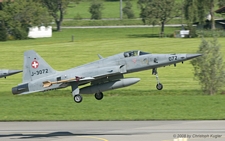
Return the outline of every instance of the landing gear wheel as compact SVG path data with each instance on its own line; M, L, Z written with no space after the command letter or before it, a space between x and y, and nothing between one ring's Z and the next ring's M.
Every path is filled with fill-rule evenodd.
M101 100L103 97L103 93L101 92L97 92L99 93L95 93L95 97L97 100Z
M80 95L76 95L74 96L74 100L77 104L78 103L82 102L82 96Z
M163 89L163 85L160 83L159 82L156 86L156 87L158 90L162 90Z

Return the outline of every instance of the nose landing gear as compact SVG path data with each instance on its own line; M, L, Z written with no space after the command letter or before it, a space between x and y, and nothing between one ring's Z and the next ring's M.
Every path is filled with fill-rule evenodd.
M162 90L163 88L163 86L160 82L158 75L157 68L153 68L152 71L152 75L155 75L156 79L157 82L156 87L158 90Z

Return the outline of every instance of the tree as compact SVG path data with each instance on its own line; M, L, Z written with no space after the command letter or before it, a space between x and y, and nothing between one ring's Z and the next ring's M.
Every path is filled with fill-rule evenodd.
M199 20L202 18L198 18L198 9L201 7L198 7L197 2L196 0L185 0L183 5L184 17L186 19L187 27L190 32L189 31L189 36L193 37L197 36L196 33L195 27L193 27L193 23L199 21L199 23L203 23L203 18L205 21L205 19L204 15L202 20Z
M175 1L173 0L138 0L138 5L140 6L141 10L140 16L145 24L146 22L146 21L150 24L154 25L159 24L161 24L161 35L165 34L164 33L164 26L167 21L173 17L172 12L174 7Z
M220 7L221 7L225 6L225 0L219 0L218 5Z
M102 13L101 11L103 10L103 3L102 2L98 2L94 0L94 1L91 2L91 7L90 5L89 11L91 14L91 19L101 19Z
M47 7L48 10L50 15L53 17L57 26L57 31L60 31L61 29L61 24L63 20L63 17L69 4L72 2L77 3L75 4L79 3L80 0L35 0L39 2L46 7Z
M7 30L4 24L4 22L0 22L0 34L1 32L0 37L0 41L6 41L7 39Z
M2 10L2 2L0 2L0 10Z
M194 59L191 62L194 68L194 77L198 79L204 93L212 95L216 93L224 84L225 80L225 64L224 64L222 55L220 50L220 46L216 38L212 39L214 40L207 41L204 39L202 39L202 41L199 47L198 53L202 54L202 56Z
M27 38L28 31L29 27L35 26L46 25L49 23L50 23L51 19L48 15L48 10L38 3L32 1L16 0L17 1L9 2L3 2L2 5L2 10L0 10L0 21L3 27L4 26L7 30L8 34L12 35L16 39L22 39Z
M196 0L185 0L184 5L184 16L188 23L189 25L190 23L192 27L193 22L199 21L198 20L198 16L197 9L198 11L197 2Z
M206 6L208 5L210 10L209 11L210 16L211 14L211 29L214 30L215 28L215 21L214 12L215 10L214 9L216 1L217 0L206 0L206 4L205 2Z
M128 19L130 19L134 18L134 13L132 9L132 5L130 1L131 0L127 0L126 3L125 7L122 9L124 14L126 14Z
M185 0L184 5L184 12L186 20L188 20L189 23L198 22L202 24L203 23L205 23L206 19L206 15L208 14L210 18L207 20L210 21L211 29L214 30L215 28L215 22L214 9L217 4L219 4L217 5L223 4L224 0Z

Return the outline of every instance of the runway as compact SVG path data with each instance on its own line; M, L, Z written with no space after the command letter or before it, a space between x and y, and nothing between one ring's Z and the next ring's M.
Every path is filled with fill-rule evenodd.
M225 121L221 120L213 120L211 121L72 121L38 122L0 122L0 141L12 141L10 140L19 141L80 141L215 141L225 141Z

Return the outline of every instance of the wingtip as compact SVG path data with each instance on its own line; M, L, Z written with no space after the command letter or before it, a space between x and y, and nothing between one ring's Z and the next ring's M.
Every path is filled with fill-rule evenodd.
M99 53L98 55L99 59L103 59L103 58Z

